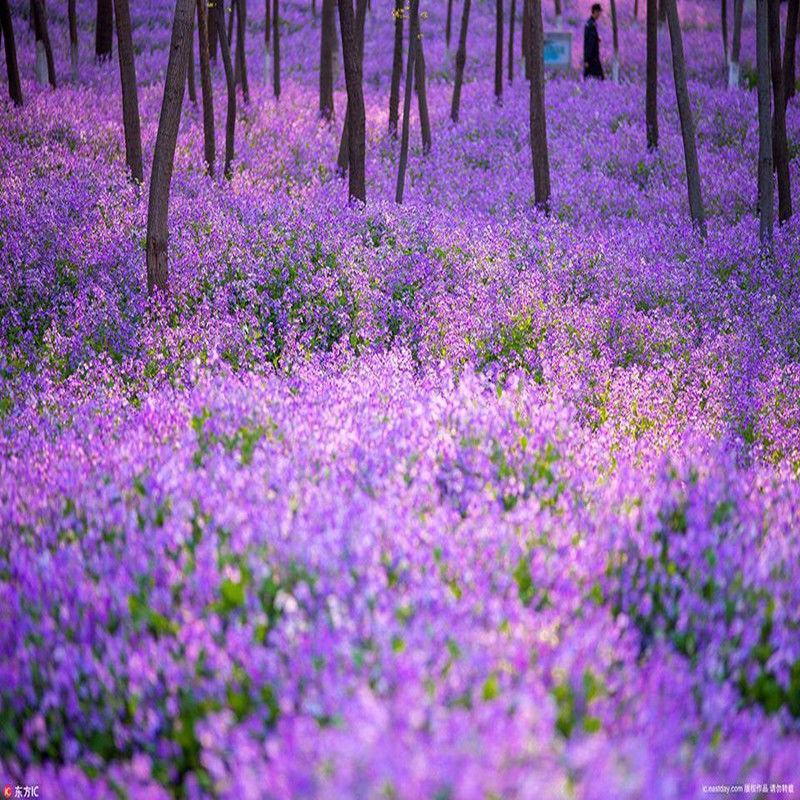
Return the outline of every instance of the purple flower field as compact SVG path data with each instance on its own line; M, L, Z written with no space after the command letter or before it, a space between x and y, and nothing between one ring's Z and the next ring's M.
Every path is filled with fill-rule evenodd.
M335 166L346 100L344 70L337 69L334 123L319 119L320 1L282 0L282 93L278 102L264 76L264 5L250 1L247 34L251 103L239 103L232 179L204 174L202 111L184 97L170 198L170 296L150 299L144 274L148 190L175 0L133 0L132 12L146 185L128 181L118 63L94 61L95 1L78 0L80 55L77 82L71 79L66 3L47 2L58 89L36 84L28 2L11 0L24 106L8 101L3 55L0 118L0 787L37 786L40 798L243 798L351 800L684 800L738 784L746 798L800 795L800 221L776 225L772 257L762 255L756 211L758 151L754 10L745 2L741 88L728 90L717 2L679 1L708 232L703 240L689 220L684 160L667 30L659 33L659 149L648 152L645 139L645 1L619 0L621 82L580 80L582 28L590 3L564 0L564 28L573 31L573 73L545 81L553 213L535 208L526 83L517 28L514 81L494 104L494 2L473 0L460 122L449 120L461 1L454 3L452 48L445 48L445 0L420 3L434 148L424 155L415 99L404 205L393 202L400 144L387 133L394 2L373 0L366 21L364 62L367 204L352 204ZM792 200L800 202L800 97L786 109ZM225 83L221 62L213 66L218 163L224 146ZM599 22L604 60L611 59L608 13ZM554 25L553 3L545 1L545 28Z

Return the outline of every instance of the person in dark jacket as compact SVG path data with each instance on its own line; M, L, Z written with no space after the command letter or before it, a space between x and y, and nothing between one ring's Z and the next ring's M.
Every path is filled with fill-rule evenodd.
M584 33L584 78L590 77L604 80L604 74L600 59L600 40L597 28L597 22L602 12L602 7L600 3L594 3L591 8L591 15L585 24Z

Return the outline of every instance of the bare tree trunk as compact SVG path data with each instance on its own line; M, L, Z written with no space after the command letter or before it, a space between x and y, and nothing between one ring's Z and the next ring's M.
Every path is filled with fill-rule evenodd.
M194 8L194 0L177 0L174 17L164 91L155 146L149 193L146 250L148 292L152 294L156 290L164 292L168 291L168 215L170 187L186 77L188 48L191 44L191 25Z
M70 49L71 79L73 83L78 81L79 55L79 47L77 25L76 0L68 0L68 21L69 27Z
M143 180L143 168L139 110L130 14L128 0L114 0L114 12L116 19L119 64L122 94L123 120L126 154L126 162L133 181L141 184Z
M270 80L271 42L271 15L270 0L265 0L265 27L264 50L264 81L265 85L269 84Z
M423 38L418 33L418 39L414 73L415 85L418 101L418 109L420 120L423 154L427 155L432 148L432 136L427 97L426 74L426 67L423 44ZM421 28L417 22L417 31Z
M728 38L728 23L727 0L721 0L721 27L724 61L727 67L729 63Z
M249 104L250 100L246 58L246 25L247 19L246 0L237 0L237 33L236 54L243 95L243 100L245 104Z
M527 0L523 0L522 31L522 37L521 35L525 77L527 81L530 80L530 31L531 27L530 14L530 5Z
M359 47L353 11L352 0L338 0L339 16L347 95L347 118L349 165L349 199L366 202L365 171L365 108L363 92L363 78ZM366 5L366 0L358 0L360 8Z
M778 223L786 222L792 215L786 121L786 109L784 98L780 36L780 13L779 0L768 0L768 10L769 24L768 33L771 62L771 75L773 94L773 159L777 178L778 196Z
M634 21L638 21L639 5L639 0L634 0L633 13L633 17Z
M229 180L232 176L232 163L234 156L234 144L236 113L236 89L229 45L225 32L224 12L220 0L216 0L214 7L214 13L216 17L216 26L227 86L226 140L225 151L224 176Z
M509 27L508 63L508 80L510 84L513 83L514 68L514 34L516 11L516 0L511 0Z
M495 61L495 99L498 104L502 104L503 84L503 47L504 43L503 34L503 0L496 0L496 26Z
M446 43L446 47L449 52L450 48L452 25L452 20L453 0L447 0L446 29L445 33Z
M788 0L787 17L785 35L783 68L784 88L784 105L787 105L789 100L795 93L795 51L800 12L800 0Z
M194 49L193 45L194 33L193 15L192 21L191 38L188 55L187 64L187 70L188 92L190 102L197 107L197 97L195 80Z
M728 87L732 89L739 86L740 64L739 65L743 7L744 0L734 0L734 18L731 45L731 54L729 63L728 80Z
M337 175L343 178L347 173L349 162L349 132L348 121L349 103L345 113L337 160ZM366 9L366 5L362 2L358 2L357 6L355 23L356 29L355 34L359 60L363 72L364 32Z
M561 0L554 0L555 22L555 26L559 31L562 27L563 21Z
M456 124L459 120L461 95L466 57L466 46L471 0L464 0L459 37L459 43L456 55L456 70L453 94L451 108L451 120Z
M758 94L759 146L758 181L758 209L760 220L760 240L763 247L770 248L773 236L773 178L770 79L769 28L767 0L756 0L756 30Z
M405 177L408 155L410 128L410 117L412 86L419 33L418 24L418 0L410 0L410 28L403 111L403 117L400 154L396 187L396 203L402 204L403 200Z
M335 27L336 0L322 0L321 40L320 63L320 84L319 88L320 106L320 116L327 121L332 121L334 114L333 85L333 47L336 34Z
M204 153L207 174L213 178L215 159L215 132L213 102L213 91L210 66L209 35L207 0L197 0L198 53L199 57L201 91L203 103Z
M403 21L405 0L395 0L394 19L394 38L393 61L390 90L388 128L391 136L397 139L397 132L399 116L399 102L400 86L403 64Z
M528 61L530 66L530 102L529 106L530 136L534 181L535 206L546 214L550 211L550 181L546 123L543 49L544 42L541 0L525 0L529 8L528 19L530 24Z
M273 87L275 97L279 99L281 94L280 65L280 29L279 0L273 0L272 28L273 52Z
M646 130L647 146L649 150L657 149L659 136L658 125L657 93L658 89L658 39L657 0L647 0L646 11L646 57L647 61L646 72Z
M13 25L8 0L0 0L0 24L2 28L5 51L9 93L10 98L16 106L22 106L24 101L20 82Z
M207 3L208 15L208 35L210 60L216 64L217 58L217 45L218 37L216 19L216 14L211 3Z
M612 28L613 51L611 73L613 82L619 84L619 72L620 68L619 57L619 47L618 24L616 4L616 0L610 0L610 5Z
M673 70L677 104L681 126L687 179L688 194L691 219L703 237L706 233L705 218L701 190L699 166L696 148L695 131L687 83L682 37L677 8L677 0L666 0L668 21L672 54Z
M47 80L52 88L56 88L57 84L52 50L50 42L46 11L44 5L43 0L33 0L32 4L34 11L34 27L36 40L37 54L37 62L41 61L40 54L43 54L46 67L46 72Z
M97 0L97 10L95 36L95 52L97 61L103 61L111 58L113 42L113 0Z

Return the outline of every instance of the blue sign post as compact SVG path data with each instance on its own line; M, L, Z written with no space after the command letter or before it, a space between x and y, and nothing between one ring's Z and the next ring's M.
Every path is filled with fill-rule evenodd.
M572 33L568 31L544 31L543 57L545 69L561 72L567 72L571 69L572 61Z

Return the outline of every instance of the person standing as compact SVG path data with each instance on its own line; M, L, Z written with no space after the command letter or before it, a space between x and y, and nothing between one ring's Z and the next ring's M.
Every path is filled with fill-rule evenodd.
M589 77L604 80L604 74L600 58L600 40L597 28L597 21L600 17L602 12L602 7L600 3L594 3L591 8L591 14L585 24L584 31L584 79Z

